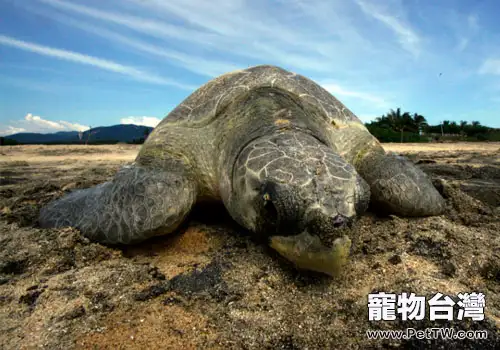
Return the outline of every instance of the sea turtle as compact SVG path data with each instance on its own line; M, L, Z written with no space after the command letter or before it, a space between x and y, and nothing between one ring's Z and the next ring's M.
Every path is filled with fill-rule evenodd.
M440 214L444 207L444 200L424 173L409 161L386 153L378 141L355 115L325 89L308 78L276 66L261 65L220 75L197 89L163 119L146 140L133 164L121 168L112 180L88 189L74 191L42 208L39 219L41 227L75 227L91 240L111 244L130 244L175 231L190 212L195 203L205 201L221 201L233 219L255 235L268 241L273 248L301 268L319 271L334 275L344 263L350 246L350 239L345 236L334 241L333 247L327 247L318 239L319 233L334 232L336 228L347 225L366 210L370 201L375 208L400 216L427 216Z

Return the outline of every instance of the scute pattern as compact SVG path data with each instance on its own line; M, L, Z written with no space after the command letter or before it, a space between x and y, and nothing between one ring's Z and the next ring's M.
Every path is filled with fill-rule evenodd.
M227 73L210 81L198 89L189 96L165 118L159 126L166 123L181 122L195 125L199 123L206 124L213 120L221 110L243 92L260 87L275 87L292 93L299 97L303 102L312 104L322 110L327 118L338 124L345 124L349 122L362 123L355 115L325 89L310 79L298 74L270 65L260 65L243 70Z
M298 195L304 202L305 207L318 199L317 205L349 217L355 215L356 195L363 193L359 188L351 185L359 176L353 166L344 161L341 157L332 150L319 142L312 136L299 133L283 133L262 139L248 146L242 153L237 162L234 175L234 179L255 179L255 183L261 183L266 180L276 181L283 184L292 185L300 189ZM236 192L252 193L252 189L244 186L252 186L252 183L238 182L234 181L236 185L242 188L234 188Z
M308 78L274 66L261 65L223 75L212 80L195 91L176 108L156 127L140 150L134 166L124 168L110 181L92 188L73 192L43 208L38 219L43 227L74 226L92 240L107 243L136 243L154 235L172 233L184 220L196 201L221 199L232 218L250 230L273 228L294 232L313 222L316 232L326 232L344 218L352 218L366 210L371 192L374 202L383 203L393 214L418 215L440 214L444 201L423 172L413 165L388 157L380 144L353 113L322 87ZM274 204L263 207L261 191L274 194Z
M39 221L42 227L57 227L72 226L78 228L90 239L105 243L119 244L126 244L141 241L155 234L155 230L161 227L171 230L175 229L189 212L196 196L195 185L190 181L178 174L165 172L161 170L131 166L122 168L117 174L113 180L88 189L74 191L57 201L52 202L41 210Z

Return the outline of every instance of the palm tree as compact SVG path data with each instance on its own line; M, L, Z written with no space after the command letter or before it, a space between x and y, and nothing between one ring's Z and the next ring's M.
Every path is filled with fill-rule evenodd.
M419 133L423 131L428 127L428 123L425 117L417 113L414 113L412 118L415 130L416 131Z
M450 133L453 134L458 134L459 132L459 127L457 123L458 122L452 121L451 121L449 125Z
M449 131L450 122L449 120L445 120L441 123L441 127L442 135L447 134L451 133Z
M400 131L401 135L401 143L403 142L404 130L410 130L413 124L413 120L408 112L401 113L401 109L397 107L396 111L391 109L389 113L385 116L388 123L392 129L396 131Z
M381 117L377 117L375 120L375 123L379 126L383 128L389 128L391 127L387 117L386 115L382 115Z
M467 135L467 131L469 127L469 126L467 121L461 120L458 125L458 132L461 137L461 138L465 138Z

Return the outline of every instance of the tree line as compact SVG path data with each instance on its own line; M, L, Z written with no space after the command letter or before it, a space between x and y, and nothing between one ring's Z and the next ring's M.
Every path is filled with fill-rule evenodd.
M467 141L500 141L500 130L483 125L478 121L469 122L465 121L455 122L456 121L445 120L436 125L430 125L427 121L425 117L417 113L403 112L398 108L395 110L391 109L389 112L377 118L373 121L365 124L369 131L382 142L424 142L444 140ZM79 140L71 142L49 142L52 144L76 144L84 142L90 144L109 144L118 143L118 140L94 140L90 131L84 141L83 132L79 136ZM139 144L143 144L149 135L150 131L146 128L143 133L142 137L136 137L126 143ZM15 145L20 143L12 139L0 137L0 146L7 145Z
M465 121L456 122L456 121L445 120L436 125L430 125L427 121L425 117L417 113L403 112L398 107L396 110L392 109L387 113L377 118L373 121L365 124L369 131L382 142L423 142L445 140L490 141L500 141L500 130L483 125L478 121L469 122Z

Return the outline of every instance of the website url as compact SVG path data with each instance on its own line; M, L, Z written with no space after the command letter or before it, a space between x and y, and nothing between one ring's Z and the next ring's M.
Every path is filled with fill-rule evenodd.
M478 339L488 339L488 330L471 330L467 331L461 330L457 330L453 328L430 328L422 329L408 328L405 330L366 330L366 336L370 339L391 339L395 340L420 339L445 339L462 340L469 339L473 340Z

